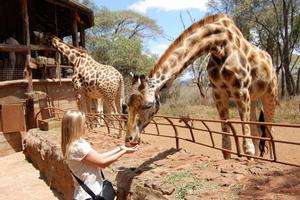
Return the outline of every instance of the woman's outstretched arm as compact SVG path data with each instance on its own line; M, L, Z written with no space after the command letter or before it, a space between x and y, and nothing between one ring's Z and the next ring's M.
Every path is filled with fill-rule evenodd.
M96 151L92 149L82 160L84 163L102 168L104 168L108 166L117 160L123 155L127 153L132 153L138 150L138 145L135 146L130 148L123 146L117 148L111 151L104 153L100 154ZM102 155L105 154L105 156Z

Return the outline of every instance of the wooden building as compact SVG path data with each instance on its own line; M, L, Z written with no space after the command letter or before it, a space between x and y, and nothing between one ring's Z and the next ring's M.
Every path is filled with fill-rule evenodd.
M48 70L41 67L56 67L57 64L61 64L54 49L48 46L42 45L34 33L35 31L54 34L61 38L68 36L72 36L73 46L85 46L85 29L89 28L93 26L93 12L86 7L72 0L10 0L8 1L1 1L0 6L0 81L20 79L26 79L29 81L28 90L32 90L32 78L40 79L48 77L44 74L44 76L38 75ZM49 78L54 78L60 76L60 69L51 69L50 71L56 71L56 77L51 73ZM55 58L49 63L43 59L39 59L39 55L42 58ZM42 62L43 65L35 65L35 59Z
M74 46L85 46L85 30L93 26L94 18L92 10L72 0L1 0L0 3L0 156L22 150L21 142L27 130L36 127L37 115L41 108L49 106L60 107L64 109L77 109L73 86L70 78L64 77L64 72L73 68L63 61L62 57L53 47L43 44L34 33L35 31L54 34L60 38L70 36L68 41L72 41ZM41 119L45 119L49 118L49 113L42 113Z

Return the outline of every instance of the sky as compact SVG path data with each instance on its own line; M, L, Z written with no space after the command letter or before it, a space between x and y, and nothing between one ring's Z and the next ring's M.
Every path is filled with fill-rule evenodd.
M208 0L94 0L97 6L105 6L111 10L132 10L144 15L156 21L156 22L162 29L164 33L171 38L176 39L184 29L180 17L181 12L186 28L191 25L191 21L189 15L187 14L187 10L189 11L193 19L198 20L203 18L207 10L206 4ZM162 37L152 40L145 40L144 45L150 52L161 55L172 42Z

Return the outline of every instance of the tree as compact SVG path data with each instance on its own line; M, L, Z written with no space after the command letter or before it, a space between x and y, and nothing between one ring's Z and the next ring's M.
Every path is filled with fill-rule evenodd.
M118 69L124 76L128 76L130 72L145 72L154 65L157 59L157 56L144 51L143 41L147 39L152 39L162 34L163 33L161 29L154 20L133 11L128 10L112 11L105 7L97 7L93 0L75 0L79 3L81 3L94 11L94 26L86 31L86 47L89 52L91 52L93 58L103 64L111 65Z
M129 75L129 71L145 71L154 65L156 58L154 55L148 54L143 54L143 48L141 40L139 37L129 39L122 35L113 35L111 36L99 36L90 38L89 43L89 48L92 52L92 56L101 63L111 65L115 67L124 75Z
M115 34L116 35L120 34L130 39L134 37L147 38L153 38L162 34L162 30L155 22L155 21L147 17L133 11L128 10L118 11L111 11L105 7L101 7L95 14L95 26L91 30L94 35L111 35Z
M289 95L295 95L296 92L295 83L291 72L294 67L295 62L292 61L293 54L297 48L297 44L299 44L300 26L300 15L299 11L300 5L300 0L268 0L264 1L260 0L247 0L243 1L231 0L219 0L221 1L211 0L208 4L213 11L218 11L222 10L225 11L235 19L236 23L248 40L267 51L272 57L278 72L281 69L284 75L284 84ZM285 88L281 91L284 92Z

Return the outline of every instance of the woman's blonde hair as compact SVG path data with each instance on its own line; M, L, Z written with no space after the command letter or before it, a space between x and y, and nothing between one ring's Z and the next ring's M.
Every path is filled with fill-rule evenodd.
M85 116L82 112L78 111L67 111L63 117L62 121L61 132L61 147L64 159L68 158L67 154L67 150L70 144L74 141L80 138L84 133Z

